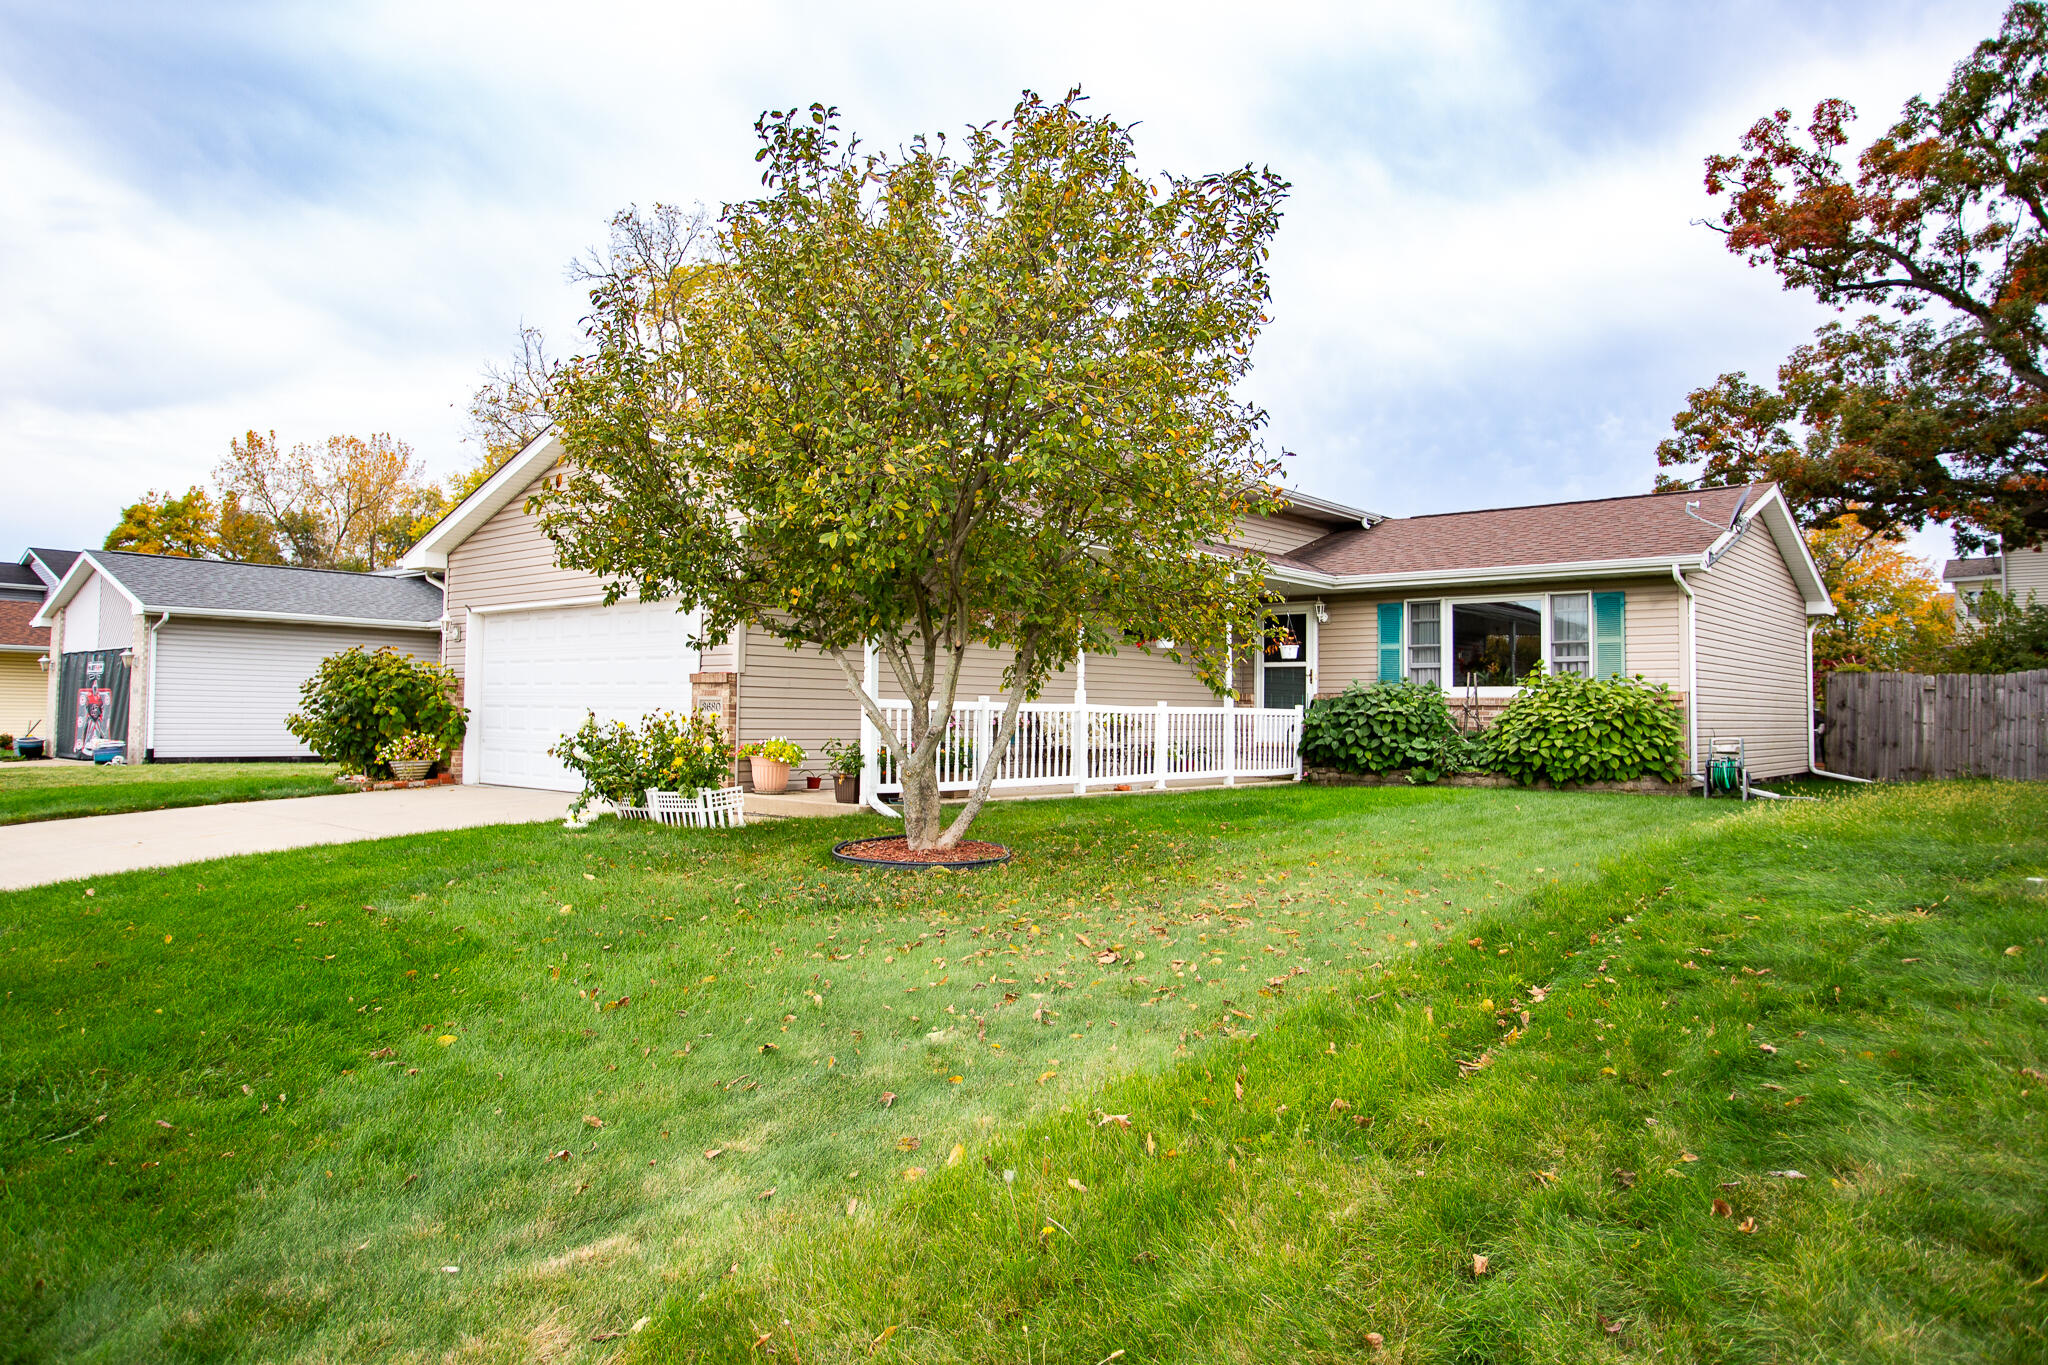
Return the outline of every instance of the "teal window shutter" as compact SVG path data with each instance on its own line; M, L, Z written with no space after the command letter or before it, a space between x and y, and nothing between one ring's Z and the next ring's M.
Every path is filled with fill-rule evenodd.
M1592 593L1594 649L1594 674L1599 677L1626 676L1627 670L1625 647L1625 592Z
M1383 602L1378 605L1378 680L1384 682L1398 682L1402 680L1403 603L1397 602Z

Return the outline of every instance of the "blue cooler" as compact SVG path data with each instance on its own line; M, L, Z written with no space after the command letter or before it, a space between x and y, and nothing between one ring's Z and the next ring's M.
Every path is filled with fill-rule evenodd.
M117 762L125 762L125 742L104 742L95 749L91 759L95 765L105 765Z

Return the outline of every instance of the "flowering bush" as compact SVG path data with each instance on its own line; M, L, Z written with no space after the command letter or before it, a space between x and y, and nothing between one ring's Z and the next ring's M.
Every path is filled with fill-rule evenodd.
M595 797L623 807L639 806L647 789L688 792L725 785L733 753L715 713L697 712L682 716L664 711L643 716L637 728L618 721L600 723L592 712L576 733L562 736L548 753L584 778L584 790L577 803L579 809Z
M457 682L451 670L433 661L419 659L385 646L372 653L353 647L325 658L301 687L301 710L286 719L286 730L323 758L338 765L343 773L377 776L384 767L381 750L409 733L428 735L445 751L463 741L467 712L455 702Z

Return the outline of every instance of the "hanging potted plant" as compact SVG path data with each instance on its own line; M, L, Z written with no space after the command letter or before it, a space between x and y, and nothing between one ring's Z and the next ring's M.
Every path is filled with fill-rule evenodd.
M1301 641L1289 628L1283 627L1269 637L1269 643L1277 649L1280 659L1284 661L1297 661L1301 656Z
M787 789L791 767L804 761L806 754L801 746L783 737L777 737L752 743L742 747L741 756L749 759L754 790L761 795L780 795Z
M824 747L835 776L834 790L837 802L844 804L857 804L859 800L859 783L864 764L863 755L858 743L836 740L828 740Z
M408 732L380 749L378 757L391 772L396 780L409 782L422 780L427 777L443 753L440 741L434 736L418 732Z

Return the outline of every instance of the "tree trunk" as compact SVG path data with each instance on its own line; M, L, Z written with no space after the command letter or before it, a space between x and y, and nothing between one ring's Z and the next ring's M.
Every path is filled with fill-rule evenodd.
M903 773L903 805L904 835L911 849L929 849L938 845L942 829L942 808L936 763L916 765L915 770L905 769Z

